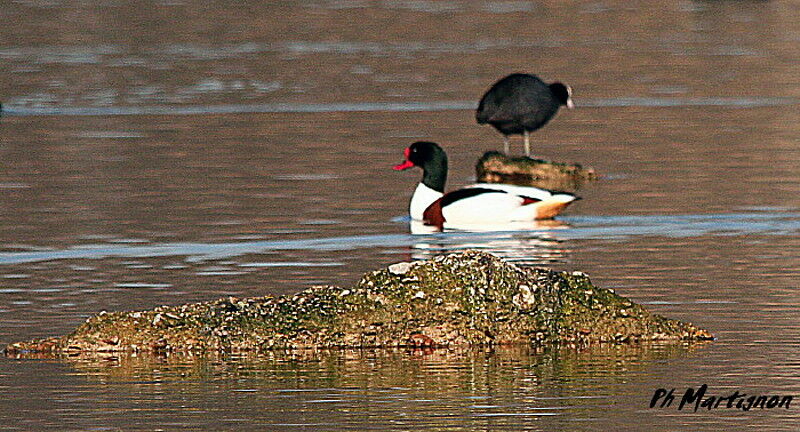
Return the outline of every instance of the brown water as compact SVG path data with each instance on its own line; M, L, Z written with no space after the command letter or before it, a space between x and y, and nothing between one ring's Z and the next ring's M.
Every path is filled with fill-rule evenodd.
M483 248L520 262L588 272L597 284L614 289L657 312L709 328L719 339L701 346L604 347L582 351L525 349L438 351L428 354L397 351L284 354L253 356L78 358L68 361L0 359L0 430L405 430L420 427L435 430L798 430L800 398L789 409L695 412L647 409L655 389L708 385L715 396L733 391L800 396L800 5L790 1L563 2L559 1L329 1L262 3L177 1L129 2L30 0L3 3L0 9L0 93L5 110L0 129L0 342L63 334L99 310L127 310L236 296L291 293L313 284L350 285L363 272L400 261L467 247ZM560 219L565 225L522 232L410 235L405 206L419 175L391 171L409 142L427 138L442 143L451 158L450 188L471 182L476 157L503 144L497 133L474 123L472 108L489 83L511 71L529 71L572 85L578 109L565 112L533 137L537 156L591 165L607 177L578 191L583 198Z

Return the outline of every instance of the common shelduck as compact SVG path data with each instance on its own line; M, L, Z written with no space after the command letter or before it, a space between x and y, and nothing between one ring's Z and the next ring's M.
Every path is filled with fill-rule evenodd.
M479 226L483 224L500 224L553 218L572 202L579 198L572 194L530 187L501 184L479 183L446 193L444 191L448 169L446 152L434 142L418 141L405 148L405 162L394 166L394 170L403 170L416 166L423 169L423 179L414 192L410 202L410 218L442 229L447 226L454 227L468 225Z
M482 97L476 112L476 120L478 124L489 124L503 134L505 154L509 154L509 135L520 134L524 135L525 155L530 157L530 141L529 134L545 125L548 121L554 117L560 107L564 105L570 109L574 107L571 87L556 81L548 85L535 75L515 73L505 77L494 84Z

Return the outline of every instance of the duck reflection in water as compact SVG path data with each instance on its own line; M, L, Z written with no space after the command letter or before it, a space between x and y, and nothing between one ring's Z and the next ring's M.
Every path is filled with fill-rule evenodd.
M421 221L410 220L410 232L420 239L412 244L411 260L426 260L441 254L471 249L476 249L491 253L516 263L528 265L547 265L564 262L569 252L562 240L558 238L557 231L571 228L564 221L550 220L499 223L490 225L484 224L471 225L466 224L450 227L442 231Z

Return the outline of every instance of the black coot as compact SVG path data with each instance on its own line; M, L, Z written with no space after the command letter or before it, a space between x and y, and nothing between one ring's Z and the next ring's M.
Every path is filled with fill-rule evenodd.
M545 83L535 75L518 73L507 76L495 83L481 98L476 114L476 119L479 124L490 124L504 135L504 143L505 153L509 154L509 135L520 134L524 135L525 149L526 156L530 156L529 133L542 127L553 117L561 106L566 105L569 109L574 107L571 97L571 88L559 82L555 82L549 85Z

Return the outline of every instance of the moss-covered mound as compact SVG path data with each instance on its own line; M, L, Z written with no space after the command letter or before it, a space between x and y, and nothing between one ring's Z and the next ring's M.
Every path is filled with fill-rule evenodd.
M102 313L89 319L71 334L63 337L8 345L7 352L80 352L221 350L225 351L357 347L430 347L454 345L564 342L577 343L709 339L711 334L690 324L659 317L610 290L594 287L585 274L560 272L537 268L521 268L486 253L470 251L441 256L428 261L396 264L366 275L352 288L314 287L290 297L230 298L210 302L170 307L163 306L150 311Z
M585 168L577 164L560 163L525 157L511 157L496 151L488 151L476 162L476 174L478 182L495 183L504 183L538 187L557 190L574 191L590 180L596 180L598 177L593 168Z

